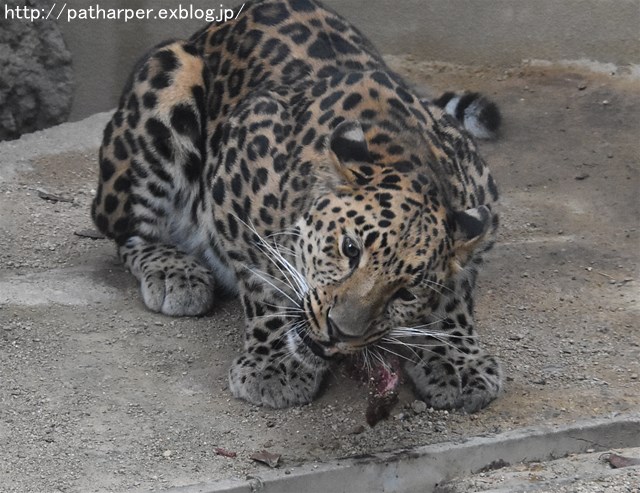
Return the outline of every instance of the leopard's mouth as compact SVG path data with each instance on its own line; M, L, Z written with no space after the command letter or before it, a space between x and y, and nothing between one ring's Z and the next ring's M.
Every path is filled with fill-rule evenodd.
M299 338L314 355L326 360L335 360L358 353L367 345L357 345L353 343L347 343L340 341L331 340L327 341L316 340L309 332L307 328L299 326L296 331Z
M332 353L327 345L328 343L317 341L309 335L308 330L303 326L298 326L296 333L300 339L309 350L315 355L323 359L329 360L334 358L335 354Z
M358 354L365 348L374 344L370 342L364 343L361 341L344 341L333 339L333 338L328 341L318 340L312 336L309 330L303 326L299 326L296 331L299 338L310 351L315 355L326 360L335 360Z

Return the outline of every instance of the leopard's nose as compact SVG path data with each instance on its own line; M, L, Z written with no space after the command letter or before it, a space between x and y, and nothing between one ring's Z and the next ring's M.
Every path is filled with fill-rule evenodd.
M326 322L327 326L328 334L331 340L351 340L358 339L360 335L352 335L345 332L334 319L332 316L331 309L327 312Z

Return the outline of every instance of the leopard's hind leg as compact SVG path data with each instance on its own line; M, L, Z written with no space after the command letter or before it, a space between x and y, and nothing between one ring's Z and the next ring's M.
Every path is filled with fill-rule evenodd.
M124 264L139 281L143 301L149 309L169 315L178 316L201 315L213 307L215 279L212 272L196 258L168 245L147 242L139 236L128 238L126 243L118 248L119 255Z
M213 224L205 195L203 170L206 154L206 69L202 59L191 45L179 40L156 47L138 63L124 91L118 108L105 130L100 153L100 174L98 188L92 209L92 216L98 228L116 241L120 257L140 282L142 298L149 309L171 315L199 315L212 308L217 278L230 285L228 270L215 253L212 238Z

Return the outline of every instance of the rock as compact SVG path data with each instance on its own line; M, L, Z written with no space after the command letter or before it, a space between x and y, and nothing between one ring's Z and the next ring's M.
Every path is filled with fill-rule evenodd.
M357 435L362 433L365 431L365 427L363 425L359 425L355 427L348 432L349 435Z
M427 407L426 403L420 400L415 400L411 405L412 408L414 412L418 414L423 413L426 411Z
M25 3L11 0L2 7L7 9L7 14L0 17L0 72L3 76L0 80L0 141L18 138L22 134L49 127L66 121L71 107L74 86L71 55L66 46L59 27L55 19L30 21L23 18L18 18L16 7ZM50 11L51 3L46 0L30 0L29 8ZM11 12L16 12L15 18L11 18Z
M267 465L272 468L277 468L280 464L281 455L271 453L265 450L253 453L250 457L250 459Z

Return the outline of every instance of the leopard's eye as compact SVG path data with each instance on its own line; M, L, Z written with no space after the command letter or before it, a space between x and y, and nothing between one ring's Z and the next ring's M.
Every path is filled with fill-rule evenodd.
M405 288L400 288L394 295L393 299L399 299L404 301L409 302L413 301L417 299L415 295Z
M350 263L359 259L361 252L359 247L353 239L345 235L342 242L342 252L346 257L350 259Z

